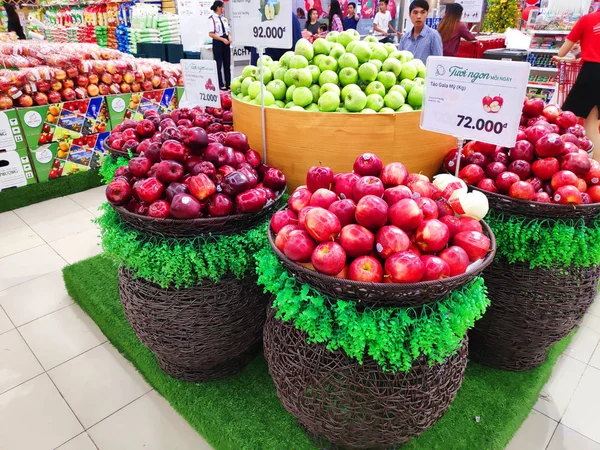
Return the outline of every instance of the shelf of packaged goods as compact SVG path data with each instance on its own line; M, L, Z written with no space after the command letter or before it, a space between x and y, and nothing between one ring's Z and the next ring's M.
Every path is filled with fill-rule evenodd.
M544 72L549 72L554 73L558 71L559 70L555 67L541 67L531 66L531 70L533 71Z
M537 35L568 35L570 32L570 30L531 30L532 34Z
M530 47L529 52L534 53L555 54L559 53L558 52L558 49L544 49L531 48Z
M529 82L527 86L528 88L532 88L547 89L556 90L556 84L552 85L544 84L530 83Z

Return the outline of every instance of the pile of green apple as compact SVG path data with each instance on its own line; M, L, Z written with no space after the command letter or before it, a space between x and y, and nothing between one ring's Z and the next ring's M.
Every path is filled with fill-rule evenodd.
M265 55L261 57L256 66L245 66L241 76L233 80L231 86L232 93L237 99L261 106L264 97L265 106L292 110L352 113L391 113L418 110L422 107L425 64L407 51L399 51L393 43L381 44L372 36L362 41L355 29L342 32L330 32L325 39L320 37L311 44L307 39L299 39L293 51L286 52L278 62Z

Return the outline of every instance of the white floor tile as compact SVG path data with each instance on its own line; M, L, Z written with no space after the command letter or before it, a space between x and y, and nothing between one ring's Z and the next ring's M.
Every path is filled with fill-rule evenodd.
M572 430L561 423L558 426L547 449L548 450L600 450L600 444Z
M566 355L561 355L553 368L552 376L544 387L534 408L538 411L559 422L563 415L587 365Z
M51 450L84 431L82 427L46 374L43 374L5 393L0 396L0 448L11 450Z
M594 367L598 369L600 369L600 342L599 344L596 348L589 362L589 365Z
M585 371L566 411L563 417L562 422L564 425L600 443L600 370L588 366Z
M13 211L7 211L9 212L0 213L0 232L3 232L26 225Z
M197 432L193 430L189 424L174 411L167 401L154 391L152 391L145 395L88 430L90 435L97 446L101 450L207 450L211 448Z
M586 326L598 333L600 333L600 316L597 316L592 314L586 313L581 323L584 326Z
M66 290L62 275L62 271L56 271L51 273L10 288L0 292L0 304L4 309L14 324L19 326L69 305L73 303Z
M94 215L87 210L81 208L81 210L71 213L43 221L36 224L32 225L33 230L47 242L51 242L74 235L80 232L96 228L96 225L92 222Z
M596 332L590 328L585 326L581 326L563 353L564 354L572 357L584 363L588 363L595 349L600 341L600 333Z
M595 300L594 301L588 310L588 313L598 316L600 316L600 296L596 296Z
M152 389L142 378L137 371L111 344L107 342L55 368L48 373L69 405L86 429L97 423L119 409L135 400Z
M89 209L94 209L99 207L99 206L107 201L105 194L106 190L106 186L101 186L78 193L72 194L68 196L70 198L80 205L84 208Z
M85 432L70 440L56 449L57 450L97 450L96 446L95 446L86 432Z
M50 369L101 344L107 340L95 323L76 305L71 305L20 327L19 329L23 337L46 370Z
M532 410L529 416L521 426L505 450L542 450L546 448L557 426L557 422L534 410Z
M50 244L56 251L58 253L70 264L86 259L101 253L102 251L100 245L99 230L95 228L77 234L73 236L69 236L55 241Z
M82 206L67 197L60 197L14 210L14 211L23 221L29 225L32 225L47 220L74 212L82 209Z
M0 232L0 258L7 256L42 245L46 242L28 226L23 226L6 231Z
M14 328L14 326L2 308L0 308L0 334L1 334L10 330Z
M62 269L66 264L65 260L58 255L54 250L47 245L43 245L12 255L0 259L0 291L55 271Z
M43 369L16 329L0 335L0 393L4 392L42 373Z

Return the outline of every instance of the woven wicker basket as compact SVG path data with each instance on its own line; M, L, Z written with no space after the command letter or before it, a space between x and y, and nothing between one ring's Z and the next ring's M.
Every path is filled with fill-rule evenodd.
M155 354L160 365L170 376L187 381L207 381L220 379L237 373L254 357L261 347L262 330L265 319L265 309L269 298L257 284L256 276L249 275L240 281L231 274L225 276L217 285L208 280L188 289L164 289L143 279L135 278L129 270L119 268L119 288L122 305L127 319L132 326L138 338Z
M301 282L310 285L323 294L333 298L340 298L354 300L365 305L374 307L383 306L405 307L418 306L440 300L451 292L463 286L473 279L492 263L496 250L495 238L486 222L481 222L484 230L491 240L490 250L487 256L472 267L464 274L440 280L411 283L383 283L361 282L333 277L304 267L286 257L274 244L275 236L269 226L269 240L271 247L286 270Z
M600 268L596 266L587 268L576 267L558 268L530 268L528 263L519 263L511 264L504 260L497 260L483 273L491 304L484 316L469 333L470 359L488 366L504 370L519 371L532 369L539 366L545 361L549 347L570 333L582 318L596 295L600 273Z
M121 157L123 157L129 159L129 153L124 151L118 150L113 148L108 145L107 139L106 138L103 142L103 148L105 152L106 153L110 154L116 158Z
M271 376L275 383L277 394L283 405L316 441L327 440L337 448L383 448L401 445L422 433L431 426L445 413L461 385L467 361L467 342L466 337L457 353L449 357L444 363L431 366L423 358L417 361L409 372L384 373L372 358L366 357L362 365L340 351L331 352L322 344L307 344L307 335L295 328L292 324L276 319L274 309L269 309L264 331L264 350Z

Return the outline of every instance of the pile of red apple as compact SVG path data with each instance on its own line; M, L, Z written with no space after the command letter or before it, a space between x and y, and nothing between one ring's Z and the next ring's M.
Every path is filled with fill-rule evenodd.
M115 170L115 177L107 187L105 196L113 206L123 206L133 213L160 219L191 219L205 217L222 217L236 214L257 212L273 202L286 186L286 179L281 171L263 164L259 154L249 147L247 136L242 133L221 131L210 133L212 124L205 128L195 124L205 116L199 111L182 108L165 117L152 110L146 112L145 119L138 122L126 119L111 136L120 135L117 139L139 155L131 159L127 165Z
M269 224L276 235L275 245L289 259L326 275L362 282L409 283L442 279L466 273L469 265L487 256L491 241L483 232L479 221L466 216L458 217L455 211L462 211L455 193L467 188L462 182L449 184L441 191L425 175L409 174L403 163L395 162L384 165L375 154L365 153L356 159L352 172L334 174L330 167L313 167L308 171L305 186L298 187L288 200L289 209L277 212Z
M577 124L577 118L572 112L564 111L553 105L545 106L541 99L529 99L524 102L523 112L515 146L509 149L477 141L471 141L463 149L459 176L467 183L489 192L502 194L519 199L545 203L568 204L574 205L600 202L600 163L590 158L587 152L593 144L586 138L584 128ZM457 149L453 149L447 154L444 163L447 170L454 173L457 159Z
M207 107L205 108L205 112L213 117L219 121L225 122L227 124L233 123L232 98L230 92L220 92L221 108Z

